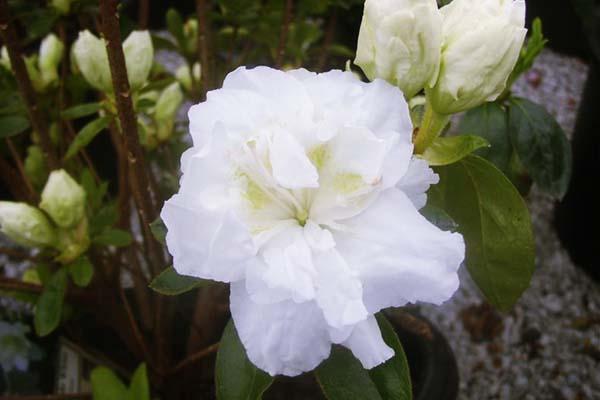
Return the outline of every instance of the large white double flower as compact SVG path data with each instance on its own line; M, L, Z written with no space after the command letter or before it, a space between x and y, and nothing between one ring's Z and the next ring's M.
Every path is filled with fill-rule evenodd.
M461 235L442 231L423 218L418 211L426 202L426 190L439 180L425 161L413 158L412 131L408 108L401 91L380 79L365 84L348 72L332 71L321 75L302 70L285 72L263 67L248 70L243 67L227 75L223 88L209 93L207 101L191 108L189 117L194 146L182 156L181 190L166 203L161 215L168 228L167 243L178 273L231 283L230 305L234 323L251 362L269 373L293 376L312 369L329 356L332 342L348 347L366 368L372 368L393 356L393 350L384 343L373 315L383 308L421 301L439 304L448 299L458 287L457 270L464 257L464 244Z

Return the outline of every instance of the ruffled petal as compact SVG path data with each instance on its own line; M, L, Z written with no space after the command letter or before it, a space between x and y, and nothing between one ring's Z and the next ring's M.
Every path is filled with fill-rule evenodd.
M288 300L272 304L257 304L247 295L245 285L241 282L231 284L230 306L233 319L239 336L247 352L248 357L253 364L272 375L279 375L295 376L314 369L325 359L329 356L331 345L327 330L327 325L320 310L313 301L301 303L297 303Z
M378 199L360 215L344 222L345 231L339 231L334 234L337 249L351 267L357 269L363 283L364 300L369 313L374 313L383 308L402 305L419 301L440 304L449 299L459 286L457 271L464 259L465 249L462 236L457 233L444 232L430 223L422 216L404 193L396 189L390 189L383 192Z
M246 264L255 256L256 252L252 239L244 225L237 218L233 212L216 212L205 209L193 199L183 194L177 194L165 203L161 213L161 217L168 230L166 237L167 246L170 253L173 257L173 266L179 274L225 282L231 282L244 278Z
M307 156L304 148L288 133L284 131L280 131L275 134L270 147L270 159L275 180L282 186L290 189L311 188L315 188L319 186L319 175L316 169Z
M405 174L397 183L397 187L408 196L416 208L420 209L426 205L427 201L427 192L431 185L436 185L439 181L439 176L433 172L426 161L418 158L413 158L411 161Z
M383 363L394 356L394 351L384 342L378 325L374 317L370 316L369 318L355 326L353 331L349 338L341 344L351 350L354 355L361 363L365 369L371 369Z

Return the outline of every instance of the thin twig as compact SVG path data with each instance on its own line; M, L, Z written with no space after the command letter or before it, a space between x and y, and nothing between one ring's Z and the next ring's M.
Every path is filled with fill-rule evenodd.
M207 7L207 0L196 0L196 10L198 21L198 38L197 47L198 57L201 63L202 73L201 82L202 80L203 95L212 88L211 78L212 70L209 57L210 37L210 28L207 21L208 8Z
M41 146L49 165L52 170L57 169L59 165L58 159L54 153L47 123L44 117L38 107L37 101L37 96L34 90L23 59L16 31L9 14L9 9L6 0L0 0L0 35L8 51L11 64L19 89L21 96L23 99L33 128L39 135Z
M20 200L28 200L28 194L25 190L21 182L18 172L2 157L0 157L0 177L6 184L11 194L15 199Z
M64 394L42 395L22 395L16 396L12 395L4 396L0 396L0 400L73 400L78 399L83 400L92 399L92 393L79 393L77 394Z
M218 342L198 352L191 355L176 365L170 373L172 375L177 373L193 364L198 361L214 353L218 350L220 342Z
M12 248L6 247L0 247L0 254L4 254L12 258L20 260L26 260L34 262L46 261L45 257L34 256L24 251Z
M140 351L144 355L144 359L150 364L153 364L152 358L149 351L145 341L133 314L129 301L126 296L124 292L123 286L119 283L119 293L121 300L124 304L127 315L129 321L130 327L134 336Z
M139 0L138 11L138 19L139 29L144 30L148 28L150 8L149 4L149 0Z
M329 56L329 52L335 35L335 30L337 22L337 9L333 9L331 16L329 18L327 25L325 37L321 48L317 66L317 71L323 71L326 65Z
M279 40L279 44L277 50L275 62L276 67L281 67L285 56L288 35L293 12L293 0L286 0L284 12L282 20L281 29Z
M43 290L43 286L35 284L27 283L16 279L8 278L0 276L0 290L16 291L32 293L41 293Z
M30 180L25 171L24 165L20 155L10 137L6 137L6 142L12 157L19 172L21 176L22 181L25 185L26 188L29 193L29 199L31 203L37 203L38 199L38 195L34 189Z

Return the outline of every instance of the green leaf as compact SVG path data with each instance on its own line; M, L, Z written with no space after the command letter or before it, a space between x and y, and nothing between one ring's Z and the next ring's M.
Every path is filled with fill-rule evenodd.
M217 354L215 372L215 381L217 400L261 400L263 394L273 382L273 377L255 367L248 359L244 348L239 338L234 325L231 320L226 327L220 342L219 349Z
M454 163L462 159L477 149L490 146L489 142L485 139L479 136L469 135L458 135L460 136L442 137L436 138L432 144L423 153L422 158L428 161L429 165L434 166L441 166Z
M85 125L78 133L69 147L65 156L65 161L71 158L92 141L98 133L107 128L111 119L109 116L105 116L94 120Z
M54 273L38 299L35 310L34 321L35 332L40 336L45 336L49 334L57 328L60 322L61 318L67 284L67 272L64 267Z
M456 223L445 211L440 208L428 204L420 210L420 213L430 222L442 230L446 231L450 231L454 232L458 229L458 225Z
M185 40L184 32L183 27L183 21L181 15L175 9L171 8L167 11L166 18L166 22L168 31L174 36L179 46L183 49Z
M150 400L150 390L148 381L147 370L146 366L143 362L135 371L131 380L128 395L128 400Z
M560 199L565 195L569 185L572 167L572 159L571 146L564 132L554 117L547 112L544 107L525 99L516 98L510 100L509 117L510 137L521 162L533 180L537 184L544 190Z
M104 231L108 228L114 225L118 220L118 211L116 203L112 202L103 206L96 212L92 215L89 221L90 229L90 235L95 236L100 233Z
M81 104L64 110L61 114L62 118L67 119L74 119L79 118L93 114L97 113L102 107L101 103L96 102L92 103Z
M154 278L150 284L149 287L155 291L164 295L172 296L181 294L200 287L206 286L211 283L211 281L178 274L172 266L167 268Z
M532 25L531 33L526 45L522 49L518 61L509 78L507 86L509 89L515 81L525 72L529 70L533 65L535 60L544 48L548 41L544 38L542 30L542 22L540 18L535 18Z
M371 378L368 372L352 354L350 350L337 346L333 346L330 357L326 360L315 370L315 374L325 396L330 400L383 400L376 385Z
M30 124L28 119L24 117L15 115L0 118L0 139L9 137L17 135L30 127Z
M484 105L468 111L463 118L459 126L458 131L464 134L474 134L482 137L489 142L490 147L477 150L476 154L486 159L494 164L501 170L507 174L510 169L510 162L513 151L508 132L508 117L506 112L503 107L496 103L485 103Z
M176 45L170 40L162 37L155 34L151 35L152 40L154 49L157 50L162 50L177 51L178 49Z
M84 287L88 286L92 279L94 274L94 270L93 266L87 256L82 256L72 263L67 266L71 278L76 285L80 287Z
M451 165L436 169L440 176L440 181L435 190L430 191L431 204L443 209L457 222L466 242L466 265L472 277L489 302L501 310L505 311L510 309L528 286L534 270L534 245L530 217L526 204L511 182L494 166L482 158L475 156L469 156L459 162Z
M153 235L155 239L159 242L163 244L165 244L166 236L167 232L167 228L166 226L160 217L158 217L155 221L150 224L150 228Z
M109 369L105 367L97 367L92 371L90 376L91 380L93 400L111 400L122 399L124 400L128 398L128 390L122 381Z
M106 246L125 247L130 245L132 241L132 238L129 232L114 228L108 229L101 233L97 236L93 238L92 242L97 245Z
M401 343L397 335L392 326L382 314L377 314L376 319L381 330L383 339L387 345L391 347L395 353L394 357L382 364L370 370L369 374L376 386L383 399L396 400L412 400L412 387L409 367L408 362Z

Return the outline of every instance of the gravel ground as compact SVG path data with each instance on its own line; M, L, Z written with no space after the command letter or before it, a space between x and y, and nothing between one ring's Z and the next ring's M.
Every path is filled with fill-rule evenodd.
M432 320L446 335L455 353L460 371L460 399L477 400L499 399L506 400L585 400L600 399L600 286L573 265L566 251L562 248L552 224L554 201L533 188L528 200L531 210L537 249L536 271L529 288L510 314L501 315L483 303L482 297L465 271L461 271L461 288L454 298L440 307L421 307L422 313ZM542 104L556 117L569 136L572 135L579 101L587 73L587 66L579 60L558 55L546 50L539 58L533 69L519 81L515 90L517 94Z

